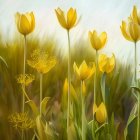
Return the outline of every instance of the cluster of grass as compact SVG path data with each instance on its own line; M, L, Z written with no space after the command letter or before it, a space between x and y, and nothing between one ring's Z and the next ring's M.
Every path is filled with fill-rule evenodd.
M63 55L61 48L57 47L58 42L52 38L48 38L42 42L36 37L30 37L27 41L27 60L34 49L38 48L42 48L50 54L54 55L57 59L57 63L55 67L48 73L44 75L43 80L43 97L51 97L47 105L45 115L43 115L44 119L48 122L48 127L43 130L47 136L47 139L52 140L50 139L66 140L66 134L67 136L66 127L66 121L67 99L64 95L63 87L65 80L67 77L67 55ZM17 129L12 127L8 120L9 115L15 112L21 112L22 102L22 91L19 85L16 80L16 75L23 73L23 38L16 37L11 41L4 42L1 39L0 44L0 54L7 64L7 67L3 61L0 62L0 129L0 137L4 140L21 139L20 134ZM130 113L135 103L135 99L130 89L133 77L132 70L133 70L130 64L124 64L116 59L116 67L114 71L107 76L106 89L106 95L108 100L107 108L109 123L109 130L112 136L113 140L117 139L121 140L125 139L125 131ZM71 67L72 77L72 84L76 92L76 97L72 96L73 102L72 107L70 111L71 117L71 124L69 130L70 136L69 140L77 140L81 139L79 127L81 127L80 101L78 100L80 87L79 83L75 76L72 68ZM81 39L80 43L76 42L73 48L72 46L72 52L71 56L72 60L72 65L74 61L80 64L84 60L87 62L91 62L95 60L95 55L93 50L89 46L89 42ZM90 140L92 135L92 131L90 123L92 119L93 95L94 87L93 80L93 76L88 80L86 81L85 106L86 122L85 120L86 130L86 139ZM31 99L39 106L39 76L34 69L27 65L26 66L26 73L35 75L35 80L28 87L26 92ZM131 140L135 137L136 123L134 117L134 121L129 125L127 139ZM102 100L100 82L101 74L99 71L98 76L97 85L97 104L100 104L101 100ZM104 139L106 132L106 126L102 126L100 130L97 130L97 134L96 139ZM25 138L31 140L34 134L34 129L30 129L25 132ZM25 108L29 115L35 119L29 106L26 103ZM101 125L96 124L98 128ZM42 127L40 125L40 130Z

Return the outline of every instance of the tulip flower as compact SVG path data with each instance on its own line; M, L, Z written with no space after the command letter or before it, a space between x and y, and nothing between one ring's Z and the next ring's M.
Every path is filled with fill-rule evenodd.
M89 31L89 37L92 47L97 51L103 48L105 45L107 41L107 33L106 32L102 32L99 36L95 30L93 32Z
M95 114L96 120L100 123L104 123L107 119L107 113L106 108L103 102L99 105L99 107L96 106L98 105L94 105L93 108L93 113Z
M99 70L104 73L104 72L108 73L112 72L115 66L115 57L113 53L112 57L108 57L108 56L104 54L100 54L102 55L99 55L98 63L99 67Z
M133 6L133 8L132 12L130 16L130 19L134 21L136 23L140 25L140 11L138 11L136 6Z
M127 24L125 21L122 21L122 23L121 28L120 26L123 35L126 40L133 42L135 42L135 43L140 40L140 27L137 23L130 20Z
M64 11L63 11L59 8L55 10L56 15L61 26L66 29L69 30L74 27L77 19L77 14L76 9L70 8L67 13L67 17L65 16Z
M93 63L92 67L90 67L85 63L87 62L83 61L79 68L77 66L75 62L74 63L73 67L76 74L77 74L81 81L85 81L83 80L90 78L95 71L95 64Z
M26 35L27 35L33 31L35 27L35 20L33 12L22 14L21 14L17 12L16 15L16 21L17 27L19 32L25 36Z

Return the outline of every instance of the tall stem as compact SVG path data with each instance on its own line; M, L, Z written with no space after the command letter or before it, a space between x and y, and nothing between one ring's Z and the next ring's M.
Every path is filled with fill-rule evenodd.
M24 59L23 70L23 74L25 77L26 69L26 45L27 47L26 34L24 37ZM22 98L22 112L24 112L25 108L25 95L23 93ZM24 88L25 91L25 84L23 88Z
M97 92L96 94L97 90L97 73L98 61L97 63L98 59L98 52L96 50L96 59L95 57L96 69L94 79L94 104L96 104L96 96Z
M43 75L44 74L40 73L40 117L42 113L41 107L42 97L42 92L43 94L42 89L43 84L42 86L43 80Z
M136 87L137 85L137 50L136 41L135 43L135 47L134 56L135 64L134 62L135 66L134 77L134 83ZM140 119L140 110L139 112L140 106L140 95L138 94L137 93L138 99L138 112L137 125L137 140L139 140L139 129L140 121L139 123Z
M71 54L70 43L70 39L69 30L67 30L68 40L68 99L67 112L67 137L68 135L69 130L68 132L69 125L69 121L70 109L70 92L71 78L71 70L70 72L71 64Z
M82 116L82 120L81 118L82 122L82 140L85 140L84 135L84 104L83 91L83 81L81 81L81 100L82 106L81 104Z
M96 91L97 87L97 73L98 61L97 63L98 59L98 52L96 51L95 61L96 67L96 69L94 77L94 99L93 104L96 104L96 96L97 92L96 94L97 90ZM92 130L93 134L92 132L94 138L94 123L93 125L94 121L94 113L93 115L93 121L92 126Z

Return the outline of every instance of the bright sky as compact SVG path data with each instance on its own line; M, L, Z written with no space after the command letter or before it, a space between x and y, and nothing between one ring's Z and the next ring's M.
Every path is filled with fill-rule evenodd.
M88 35L88 31L95 29L99 32L106 31L108 35L108 42L106 46L103 50L104 53L115 53L116 57L124 61L128 61L133 63L133 49L134 51L133 43L125 40L122 35L120 29L120 25L122 20L126 20L130 14L134 4L140 10L140 0L0 0L0 29L5 35L5 40L11 37L16 30L14 15L17 11L22 12L32 11L35 13L36 21L36 26L34 34L38 34L40 38L44 38L47 35L54 35L60 43L61 47L67 47L67 42L66 33L64 29L62 29L58 23L54 10L58 7L62 8L62 9L66 10L71 7L76 8L78 15L82 17L80 22L71 32L71 41L79 40L82 37L87 39ZM140 43L138 43L138 55L140 61ZM140 70L140 67L137 68Z

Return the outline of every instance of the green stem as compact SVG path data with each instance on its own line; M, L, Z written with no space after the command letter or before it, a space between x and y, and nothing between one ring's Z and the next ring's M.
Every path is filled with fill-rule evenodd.
M26 45L27 47L26 34L24 37L24 59L23 72L24 77L25 76L26 70ZM24 112L25 108L25 97L23 93L22 102L22 112ZM24 88L25 91L25 84L23 88Z
M98 51L96 51L96 55L95 60L96 68L94 78L94 99L93 104L96 104L96 95L97 89L96 91L97 85L97 74L98 60ZM94 113L93 115L93 120L92 127L92 131L93 133L92 132L94 138Z
M83 91L83 81L81 81L81 104L82 116L81 121L82 119L82 140L85 140L84 133L84 104Z
M26 97L29 102L30 100L30 99L26 92L24 86L26 85L23 85L22 88L23 93L25 97Z
M42 97L42 92L43 94L42 89L43 83L42 85L43 81L43 76L40 72L40 117L42 113L41 107Z
M135 64L134 62L135 66L134 77L134 83L137 88L137 50L136 41L135 43L135 47L134 54L134 58ZM140 119L140 110L139 112L140 106L140 95L138 94L137 93L138 99L138 112L137 125L137 140L139 140L139 129L140 121L139 123Z
M70 137L68 136L69 130L68 131L69 126L69 122L70 108L70 92L71 78L71 70L70 72L71 64L71 54L70 43L70 39L69 30L67 30L68 40L68 99L67 112L67 137Z
M23 69L23 74L25 77L26 69L26 45L27 47L26 34L24 37L24 56ZM26 111L25 110L25 96L23 93L22 98L22 112ZM22 140L24 139L24 132L22 129ZM25 92L25 84L23 87L23 88Z

